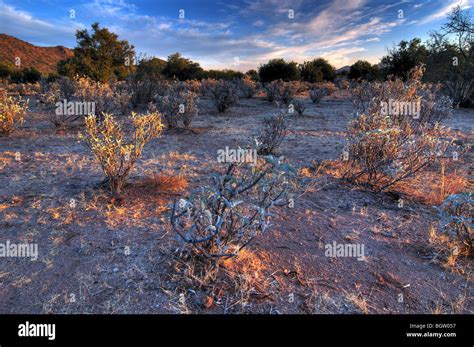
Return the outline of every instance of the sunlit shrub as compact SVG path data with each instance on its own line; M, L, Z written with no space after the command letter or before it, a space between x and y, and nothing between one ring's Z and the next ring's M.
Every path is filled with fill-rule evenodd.
M101 166L104 174L107 178L112 193L117 194L121 193L126 179L133 167L135 163L142 155L144 145L154 138L159 136L163 128L160 114L156 112L140 115L133 112L129 118L133 126L133 130L131 135L127 137L118 121L111 114L103 114L102 121L98 122L97 117L92 115L85 118L85 132L81 136L90 149Z
M384 83L375 83L363 91L357 91L358 95L355 105L360 113L348 126L348 137L344 153L347 169L343 176L357 182L363 182L375 190L383 190L401 181L418 173L445 153L449 143L443 139L447 134L447 130L438 123L431 123L427 120L439 119L445 113L436 114L437 108L430 104L430 100L423 99L423 94L427 92L427 88L421 82L422 73L419 68L412 70L410 79L405 83L400 80L388 81ZM413 105L413 109L418 108L419 114L390 113L382 112L382 105L387 105L394 101L401 104Z
M245 77L237 81L238 86L240 94L244 98L252 98L255 94L257 90L256 83L255 81L248 77Z
M28 106L28 100L24 101L20 96L16 99L10 96L7 96L6 91L0 89L0 134L7 135L11 133L17 126L21 125L24 121L24 117L26 113Z

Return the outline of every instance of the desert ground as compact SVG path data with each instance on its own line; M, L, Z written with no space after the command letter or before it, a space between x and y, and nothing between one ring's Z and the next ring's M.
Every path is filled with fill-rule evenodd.
M178 245L169 223L170 203L208 182L210 172L224 170L225 164L217 164L217 150L228 146L234 148L248 144L264 117L275 114L278 109L261 95L251 99L243 99L223 115L216 111L209 98L200 97L199 114L193 122L192 131L167 131L145 147L143 157L135 167L120 199L112 199L102 183L103 175L91 152L78 137L79 129L57 130L32 96L24 125L7 137L0 137L0 223L1 239L19 242L34 242L38 244L39 260L5 258L0 263L0 313L7 313L393 313L473 313L472 259L466 257L450 267L443 264L429 241L430 227L439 221L434 197L439 190L440 168L434 164L420 179L404 182L391 192L376 193L342 181L330 164L318 170L321 164L339 159L347 125L354 112L347 91L339 90L316 105L306 96L307 109L304 115L291 118L289 133L278 150L310 183L305 193L296 199L294 208L284 207L276 210L271 229L232 261L225 261L223 266L230 279L210 288L196 288L175 274L172 254ZM454 136L465 143L472 143L474 109L457 109L446 122ZM323 245L334 241L365 244L366 259L325 257ZM466 153L455 167L447 167L447 177L467 182L461 189L466 192L472 188L467 181L472 168L472 153ZM398 207L399 196L404 197L404 207Z

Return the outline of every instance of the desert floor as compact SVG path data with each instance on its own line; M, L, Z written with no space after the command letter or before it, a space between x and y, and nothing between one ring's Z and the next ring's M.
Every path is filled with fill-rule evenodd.
M439 189L439 167L434 166L417 182L407 182L406 190L415 192L404 195L406 202L402 208L398 207L397 193L374 193L345 183L327 171L316 173L315 168L324 160L336 160L341 152L345 128L354 111L346 92L338 91L316 106L306 97L308 107L304 116L291 118L290 131L279 150L297 169L314 179L315 185L295 201L295 207L278 209L271 229L234 260L224 265L235 285L201 289L183 286L173 274L172 252L179 246L169 226L169 205L172 201L209 182L210 172L224 169L225 165L217 163L217 149L247 145L264 117L274 114L278 108L261 97L243 100L224 114L217 114L208 98L200 98L200 115L193 122L194 132L167 132L147 145L129 180L122 199L115 202L101 185L103 174L88 148L78 138L78 129L57 131L33 100L24 125L8 137L0 137L0 241L38 243L39 261L6 257L0 261L0 313L372 313L473 313L472 259L463 259L452 268L446 268L439 262L435 251L428 242L430 226L438 221L438 209L425 201ZM353 258L327 258L322 245L334 242L364 243L367 257L363 262ZM459 109L447 122L454 136L471 144L474 110ZM472 153L460 158L459 167L446 169L454 175L469 175Z

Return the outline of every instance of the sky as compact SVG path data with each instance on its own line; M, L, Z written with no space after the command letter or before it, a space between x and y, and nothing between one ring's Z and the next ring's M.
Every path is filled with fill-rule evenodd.
M337 0L333 1L307 0L101 0L24 0L20 1L0 0L0 33L4 33L40 46L54 46L61 45L72 48L76 45L75 34L77 29L89 28L92 23L99 22L101 27L106 27L134 45L137 53L164 58L175 52L200 63L206 69L222 69L229 68L242 71L255 68L273 58L282 58L300 63L318 57L326 58L337 68L351 64L361 58L377 64L381 57L400 40L416 37L427 40L429 31L438 29L446 20L446 14L457 5L468 9L474 4L474 0L404 0L398 1L376 0Z

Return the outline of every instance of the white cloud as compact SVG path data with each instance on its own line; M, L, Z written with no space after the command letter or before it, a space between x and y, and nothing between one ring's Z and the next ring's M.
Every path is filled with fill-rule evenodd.
M470 0L451 0L449 4L445 6L441 9L425 17L419 21L419 24L424 24L429 23L436 20L444 18L457 6L461 6L462 9L467 9L471 7L470 2Z

